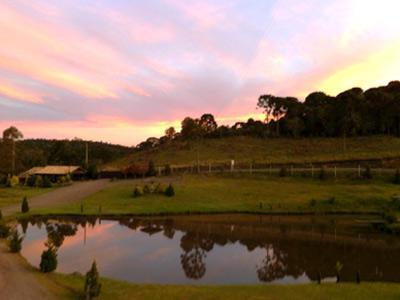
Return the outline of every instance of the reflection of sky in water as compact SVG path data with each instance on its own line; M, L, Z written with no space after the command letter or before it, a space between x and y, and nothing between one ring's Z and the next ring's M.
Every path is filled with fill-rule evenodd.
M212 251L206 253L204 260L207 270L202 280L193 280L186 277L181 265L181 255L184 251L180 248L180 241L184 233L177 231L172 239L165 237L161 231L150 236L139 230L133 230L121 225L114 221L102 221L101 225L98 224L94 227L86 225L86 243L84 239L84 229L79 225L77 235L66 237L58 253L58 272L71 273L76 271L84 273L89 269L92 260L96 259L100 271L103 276L143 283L251 283L258 282L256 271L256 266L262 259L265 251L258 248L250 252L244 246L237 243L221 246L215 245ZM47 240L47 233L44 225L39 229L35 226L29 225L23 244L22 254L33 266L38 266L40 262L40 255L45 248L44 244Z
M107 277L141 283L162 283L171 284L175 283L208 284L236 284L257 283L261 281L282 284L305 283L316 279L317 273L321 272L324 281L333 281L335 274L334 267L337 261L344 262L343 277L344 281L354 281L355 273L361 268L361 275L367 280L399 281L400 273L396 267L400 261L400 250L395 239L391 241L391 245L383 241L366 238L362 241L357 233L353 239L348 236L341 237L347 242L334 239L324 238L325 234L329 234L329 230L336 233L336 229L329 229L323 235L309 229L314 240L300 239L295 235L280 233L278 238L267 231L259 233L260 228L269 230L269 226L257 226L257 219L252 219L255 223L226 227L215 223L201 229L196 224L188 222L184 225L165 227L155 224L145 229L152 234L141 231L146 225L142 224L135 230L121 224L117 221L104 221L94 226L87 224L86 230L81 225L77 225L77 233L72 236L66 236L58 252L58 266L57 271L66 273L79 272L83 274L89 269L92 261L96 259L101 275ZM29 225L23 243L22 254L33 266L39 266L41 255L48 237L46 226ZM174 237L169 239L166 235Z

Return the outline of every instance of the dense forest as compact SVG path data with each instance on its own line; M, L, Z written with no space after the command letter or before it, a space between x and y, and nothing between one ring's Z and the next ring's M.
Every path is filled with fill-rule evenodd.
M250 119L246 122L238 122L232 126L218 125L212 114L205 114L198 118L187 117L181 122L182 129L177 133L173 127L167 129L164 136L160 138L151 137L137 146L138 150L149 149L173 140L185 140L205 138L218 138L230 136L281 137L346 137L373 135L389 135L400 136L400 81L393 81L386 86L371 89L364 91L360 88L355 88L345 91L334 97L321 92L313 92L302 102L293 97L279 97L271 95L263 95L259 97L257 107L263 110L266 116L265 121Z
M88 144L89 164L93 165L97 165L109 162L127 155L132 149L127 147L100 142L84 141L79 139L67 140L25 139L27 140L19 140L15 141L15 174L35 166L52 165L77 165L84 166L85 162L86 144ZM7 174L12 172L12 139L3 138L0 142L0 174Z

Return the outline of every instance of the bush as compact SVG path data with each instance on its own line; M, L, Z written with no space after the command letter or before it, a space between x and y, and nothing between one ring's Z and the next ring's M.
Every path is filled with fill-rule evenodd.
M169 184L169 185L165 190L165 195L168 197L173 197L175 195L175 191L173 186L171 185L173 184Z
M14 230L9 238L9 248L12 253L18 253L21 251L23 238L19 233L17 230Z
M43 273L48 273L54 271L57 267L57 254L56 250L53 246L49 246L48 249L43 251L41 256L40 269Z
M364 179L371 179L373 178L370 166L367 166L364 171L362 175Z
M393 183L396 184L400 184L400 169L397 169L394 177Z
M170 165L168 163L167 165L166 163L164 172L166 176L168 176L172 174L172 170Z
M99 175L97 166L95 165L90 165L88 168L86 176L88 177L86 178L93 179L98 179Z
M159 183L155 188L155 193L162 194L164 194L166 189L166 187L161 183Z
M9 236L11 228L2 220L0 222L0 238L7 238Z
M27 199L27 197L24 197L22 201L21 207L21 211L22 213L26 213L29 212L29 205Z
M41 187L45 188L49 188L52 187L52 184L50 180L46 175L45 177L44 175L43 180Z
M93 299L98 297L100 293L101 289L101 285L99 281L99 274L97 268L96 262L94 261L91 268L86 274L85 282L84 291L86 298L87 299Z
M327 177L327 173L325 167L321 167L319 171L318 178L321 180L325 180Z
M141 187L137 186L135 186L133 193L133 197L137 198L138 197L142 196L143 195L143 191Z
M43 177L39 175L35 177L35 186L38 187L42 187L43 183Z
M143 189L143 193L146 194L152 193L151 192L151 187L150 189L149 185L146 184Z
M154 162L151 160L150 159L148 166L147 176L152 177L152 176L156 176L157 173L156 170Z
M279 172L279 176L282 177L286 177L288 174L287 169L286 167L282 167Z
M19 178L16 176L11 176L10 178L10 175L7 179L6 186L9 187L14 187L18 185L19 183Z

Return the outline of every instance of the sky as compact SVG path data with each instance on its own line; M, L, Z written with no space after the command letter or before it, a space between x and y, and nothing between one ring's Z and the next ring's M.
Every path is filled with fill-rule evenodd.
M323 91L332 95L356 86L366 89L400 79L400 23L398 19L400 1L393 0L186 0L0 0L0 130L13 125L18 127L26 138L78 138L103 141L132 146L151 136L162 136L167 127L174 126L179 130L181 120L187 116L198 117L205 113L212 113L220 124L230 124L250 118L263 119L262 111L256 109L257 98L262 94L298 97L301 101L312 91Z

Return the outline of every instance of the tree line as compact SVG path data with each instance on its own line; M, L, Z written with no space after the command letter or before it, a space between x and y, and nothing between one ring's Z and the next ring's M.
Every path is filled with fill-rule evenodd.
M16 174L36 166L53 165L74 165L85 166L85 161L86 145L88 145L89 161L89 165L98 165L109 162L128 155L132 149L128 147L101 142L85 141L77 138L70 140L26 139L22 141L23 135L16 127L11 127L3 131L3 135L0 141L0 174Z
M174 127L167 128L163 137L159 138L151 137L137 146L137 150L146 150L173 140L194 140L204 138L219 138L231 136L278 137L348 137L372 135L389 135L400 136L400 81L392 81L386 86L368 89L364 91L360 88L355 88L345 91L334 97L321 92L314 92L308 95L303 102L294 97L280 97L268 94L262 95L258 98L257 108L262 109L265 114L265 120L255 120L251 118L246 122L238 122L231 126L223 125L219 126L212 114L204 114L199 118L186 117L181 123L181 131L177 132Z

